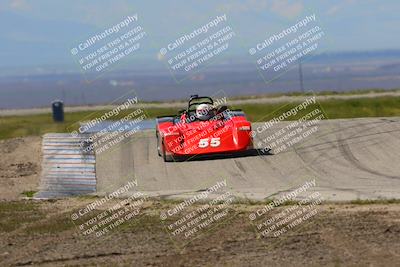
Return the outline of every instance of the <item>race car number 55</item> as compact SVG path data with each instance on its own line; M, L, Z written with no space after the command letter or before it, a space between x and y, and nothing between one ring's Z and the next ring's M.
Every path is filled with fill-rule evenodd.
M207 139L200 139L199 144L198 143L199 148L205 148L209 146L214 147L218 147L220 144L220 138L209 138L211 139L205 138Z

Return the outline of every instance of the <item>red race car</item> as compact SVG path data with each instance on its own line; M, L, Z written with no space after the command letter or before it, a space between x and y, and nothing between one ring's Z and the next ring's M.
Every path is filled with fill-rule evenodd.
M158 117L156 120L156 134L158 155L163 157L164 161L168 162L180 160L184 158L191 158L198 155L232 154L238 152L244 152L253 148L253 143L251 135L251 124L246 118L244 113L240 110L229 110L227 106L217 106L210 97L200 97L196 95L191 96L186 110L181 110L178 115Z

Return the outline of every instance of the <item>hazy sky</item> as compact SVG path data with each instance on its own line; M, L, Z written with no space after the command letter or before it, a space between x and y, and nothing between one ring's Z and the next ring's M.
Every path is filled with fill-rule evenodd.
M143 50L143 57L155 59L159 49L182 34L205 23L217 15L227 14L229 23L237 34L237 46L234 51L239 55L245 54L248 48L268 35L294 23L306 15L315 13L327 37L330 41L325 48L329 51L358 51L388 49L396 49L400 47L399 27L400 23L400 0L317 0L310 1L300 0L259 0L225 1L211 0L207 1L185 0L133 1L121 0L0 0L0 41L2 49L0 51L0 66L20 66L40 64L71 64L70 48L78 42L120 21L128 15L138 14L140 23L145 29L148 35L147 48Z

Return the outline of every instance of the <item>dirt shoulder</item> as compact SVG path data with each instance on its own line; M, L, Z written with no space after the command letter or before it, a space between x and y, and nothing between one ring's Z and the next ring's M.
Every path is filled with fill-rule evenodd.
M179 250L171 238L171 234L167 232L160 220L159 213L164 210L170 208L171 204L160 202L150 202L146 204L141 216L133 222L120 226L111 232L99 238L81 235L69 218L74 208L87 204L88 200L75 198L50 202L46 201L36 202L30 201L0 202L0 260L2 266L16 265L21 266L39 265L44 266L73 266L77 265L116 266L129 266L133 263L137 266L396 266L400 260L400 204L378 205L320 205L318 214L307 222L275 238L265 238L258 236L249 222L248 215L261 207L256 205L251 206L236 204L232 206L237 215L202 235Z
M20 194L25 191L36 191L39 183L41 155L41 137L26 137L22 138L16 138L4 140L0 140L0 200L13 200L20 199L23 195Z

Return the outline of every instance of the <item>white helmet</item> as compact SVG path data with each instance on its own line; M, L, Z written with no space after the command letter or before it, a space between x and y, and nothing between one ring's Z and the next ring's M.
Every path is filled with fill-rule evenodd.
M203 121L208 120L212 117L212 106L208 104L203 104L205 103L201 104L196 108L196 116L198 119Z

